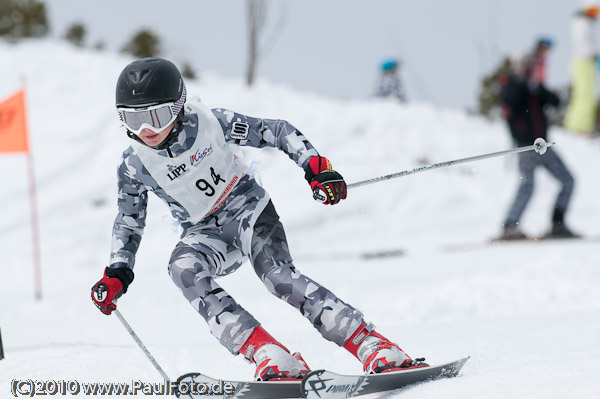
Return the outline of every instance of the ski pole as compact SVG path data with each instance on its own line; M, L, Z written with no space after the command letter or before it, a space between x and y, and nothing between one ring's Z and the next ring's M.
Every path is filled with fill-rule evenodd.
M412 169L369 179L353 183L347 185L347 189L349 189L378 182L409 175L429 170L480 160L510 154L534 150L539 154L543 154L546 152L547 148L555 144L554 142L547 143L542 137L535 140L534 145L521 147L513 149L507 150L475 156L454 160L419 167Z
M166 381L171 381L170 379L142 342L137 335L126 321L119 311L116 309L112 311L117 317L128 332L156 369Z

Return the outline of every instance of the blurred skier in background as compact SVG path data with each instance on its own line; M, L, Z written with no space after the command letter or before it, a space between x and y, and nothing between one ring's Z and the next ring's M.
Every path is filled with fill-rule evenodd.
M545 87L543 80L545 73L541 73L536 68L535 57L525 56L513 59L512 73L501 89L501 97L510 133L517 146L529 146L538 138L547 139L548 122L545 111L546 106L558 107L560 101L557 95ZM510 240L527 238L520 228L519 223L522 215L533 194L534 186L534 172L539 167L544 167L561 183L561 189L556 200L552 216L552 226L546 236L558 238L577 237L565 224L565 217L574 187L574 179L556 152L550 147L543 156L533 151L518 153L518 160L520 175L520 181L518 190L504 221L501 239Z
M597 71L600 65L596 35L596 25L599 9L597 1L585 0L573 18L571 28L573 58L570 65L572 78L571 96L564 121L565 128L577 133L592 134L597 132L597 116L598 112L597 97Z
M381 64L381 69L380 74L376 83L375 91L374 93L375 97L384 98L394 98L400 102L406 102L406 97L404 87L401 80L399 71L400 67L400 61L396 59L386 59Z
M234 272L248 259L259 278L271 293L298 309L326 339L344 348L361 361L365 373L377 373L396 368L427 367L421 360L412 360L407 354L365 322L361 312L339 299L329 290L303 274L296 268L290 254L283 226L268 193L254 179L238 150L239 146L274 147L288 155L304 172L314 198L326 204L334 205L346 198L346 184L342 176L332 168L330 161L319 154L305 136L287 121L255 118L220 108L210 109L198 100L186 101L186 87L177 67L166 59L146 58L128 64L117 79L116 98L117 111L132 143L124 152L118 170L118 214L114 223L111 258L102 278L92 287L92 301L103 313L109 314L116 309L115 300L125 293L134 278L133 267L144 229L149 190L168 204L174 218L180 221L183 233L170 258L168 271L174 283L199 314L205 319L212 334L234 355L240 354L256 365L255 380L301 379L310 370L298 352L293 354L273 337L216 282L216 278Z

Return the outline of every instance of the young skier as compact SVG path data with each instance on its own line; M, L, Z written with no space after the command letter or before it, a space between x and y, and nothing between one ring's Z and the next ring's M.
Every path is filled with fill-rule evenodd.
M114 223L111 259L102 279L92 287L92 301L107 316L117 307L114 301L126 292L134 277L133 269L135 256L144 230L148 191L152 191L168 205L174 217L181 222L183 233L170 258L168 270L173 281L185 297L207 322L211 333L233 354L241 354L256 365L255 380L300 379L310 370L298 352L293 354L274 338L215 281L216 277L231 273L241 266L244 259L249 259L259 277L271 293L298 309L324 337L349 351L362 362L365 373L378 373L395 368L423 367L427 364L414 361L396 345L375 331L360 312L296 269L290 256L283 227L268 194L249 174L236 150L237 146L275 147L284 152L303 169L314 196L333 206L346 197L346 185L341 175L333 169L328 159L320 155L300 131L286 121L248 117L226 109L210 109L198 101L186 102L186 87L178 69L169 61L157 58L145 58L127 65L118 78L116 90L116 104L119 115L132 142L124 152L118 171L118 214Z
M386 59L381 64L381 73L376 83L375 92L375 97L384 98L394 98L398 101L403 103L407 101L403 84L399 74L400 66L400 62L395 59Z

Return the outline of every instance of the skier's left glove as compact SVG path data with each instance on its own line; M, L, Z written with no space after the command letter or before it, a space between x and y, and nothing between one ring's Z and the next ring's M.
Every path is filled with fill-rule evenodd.
M127 267L114 268L106 267L103 278L92 287L91 298L93 302L100 310L104 314L110 315L112 311L116 309L116 305L114 301L127 291L129 284L133 281L134 275L133 271Z
M346 184L343 178L339 173L332 169L331 163L327 158L319 156L312 156L309 160L305 168L305 178L310 185L313 192L313 198L318 201L332 205L336 204L341 200L346 198L347 191Z

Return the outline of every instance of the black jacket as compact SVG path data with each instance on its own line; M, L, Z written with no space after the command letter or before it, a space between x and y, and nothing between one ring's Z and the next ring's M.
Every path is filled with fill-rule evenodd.
M511 77L506 84L502 87L501 94L502 101L505 109L505 114L509 127L512 136L518 146L523 146L532 145L535 139L540 137L546 139L548 124L546 115L544 109L547 106L558 106L560 102L558 96L546 88L542 85L531 86L524 80L517 77Z

